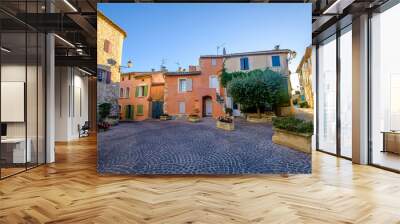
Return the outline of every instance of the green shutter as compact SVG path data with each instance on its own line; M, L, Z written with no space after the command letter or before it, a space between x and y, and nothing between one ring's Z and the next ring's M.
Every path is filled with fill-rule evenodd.
M143 96L147 96L148 88L147 84L145 87L144 85L144 91Z
M143 115L143 105L137 105L137 115Z
M136 87L135 96L136 97L138 97L139 91L139 87Z
M134 119L134 105L131 105L131 119Z

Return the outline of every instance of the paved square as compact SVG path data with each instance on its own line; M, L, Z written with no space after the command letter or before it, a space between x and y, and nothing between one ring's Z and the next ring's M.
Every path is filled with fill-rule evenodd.
M134 174L253 174L270 173L274 174L289 173L311 173L311 156L307 154L274 144L271 139L273 132L270 124L253 124L239 119L235 120L235 131L230 132L215 128L215 120L207 117L199 123L191 123L185 120L158 121L154 120L119 124L108 131L98 133L98 172L103 173Z

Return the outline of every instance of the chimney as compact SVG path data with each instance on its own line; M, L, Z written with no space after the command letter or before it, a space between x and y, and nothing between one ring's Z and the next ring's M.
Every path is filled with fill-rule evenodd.
M189 65L189 72L193 72L197 71L197 67L193 65Z
M150 70L153 72L155 72L155 69L153 68Z
M180 67L178 67L178 72L181 72L182 70L182 68Z
M223 55L226 55L226 48L224 46L223 51Z
M166 66L160 66L160 71L165 72L167 71Z

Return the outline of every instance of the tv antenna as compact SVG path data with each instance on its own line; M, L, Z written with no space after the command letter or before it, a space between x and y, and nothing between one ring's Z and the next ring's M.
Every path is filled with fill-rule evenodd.
M219 55L219 49L225 46L225 43L222 44L218 45L217 46L217 55Z

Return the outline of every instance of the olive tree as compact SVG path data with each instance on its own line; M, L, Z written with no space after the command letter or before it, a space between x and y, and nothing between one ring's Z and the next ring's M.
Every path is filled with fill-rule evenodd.
M288 94L285 90L285 84L286 80L279 74L268 69L264 71L258 70L251 71L246 74L248 75L233 78L228 84L227 88L234 101L246 107L255 107L257 110L257 114L260 119L261 116L261 108L265 107L266 105L270 106L274 111L278 107L280 103L288 98Z

